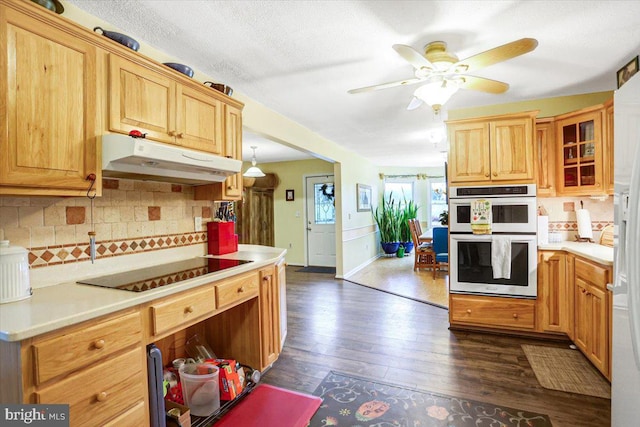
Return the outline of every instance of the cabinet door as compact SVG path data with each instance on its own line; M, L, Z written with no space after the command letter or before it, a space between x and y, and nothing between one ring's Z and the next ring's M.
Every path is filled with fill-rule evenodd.
M288 327L287 316L286 286L286 264L283 258L277 265L277 274L279 297L279 306L280 332L279 330L280 338L280 351L282 350L287 334Z
M0 57L0 115L0 194L55 195L84 195L89 187L85 177L95 172L99 191L101 183L101 168L97 163L96 143L97 53L96 48L71 33L47 24L2 5L0 9L0 47L3 51Z
M280 345L279 330L279 316L278 305L279 301L277 281L275 277L275 268L272 266L260 270L260 296L262 347L262 369L272 364L278 357Z
M162 74L115 55L110 55L109 93L109 130L125 133L135 129L147 134L147 138L163 142L175 143L176 126L175 121L176 114L175 107L176 84L172 79Z
M608 375L608 324L607 295L605 291L592 286L588 288L588 295L590 307L589 339L588 354L589 358L594 364L604 375Z
M490 170L489 126L489 122L476 122L472 123L449 124L450 157L449 165L450 178L450 182L454 183L475 182L489 181L491 179Z
M598 110L575 115L558 121L556 128L556 136L558 140L557 179L558 193L569 195L591 195L604 193L603 176L602 131L602 110Z
M528 118L523 119L501 120L490 123L490 134L491 176L492 181L528 180L533 182L534 178L534 165L532 133L532 119Z
M605 190L606 194L613 194L614 190L614 109L612 101L605 104L606 107L605 112L605 121L603 133L603 175Z
M242 119L241 110L229 105L225 105L225 139L223 156L235 159L242 160ZM240 200L242 196L242 171L226 179L222 185L224 186L223 192L225 200Z
M203 92L187 86L177 85L176 93L177 103L176 130L176 143L186 147L219 155L222 155L224 133L222 128L223 116L223 103L207 94L211 89L205 87Z
M566 255L562 253L548 252L542 252L540 259L540 293L539 298L542 305L542 314L541 318L542 326L542 330L552 332L568 332L569 328L570 306L570 292L567 286L565 264Z
M537 152L537 196L545 196L550 197L555 196L555 143L556 145L554 129L555 125L551 120L544 122L537 122L536 125L535 139Z
M589 284L580 278L575 278L575 320L574 335L573 339L575 343L584 353L588 354L589 350L589 337L588 337L590 328L591 310L590 300L588 296L588 290Z

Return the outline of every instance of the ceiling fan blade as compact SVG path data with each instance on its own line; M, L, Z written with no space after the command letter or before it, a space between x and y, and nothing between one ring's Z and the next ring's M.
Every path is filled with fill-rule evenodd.
M394 44L393 48L398 54L412 65L416 69L427 68L434 69L433 64L428 60L419 52L409 46L400 44Z
M538 44L537 40L532 38L524 38L519 40L509 43L500 46L483 52L457 62L452 68L458 72L462 73L471 72L521 55L529 52L535 49Z
M509 89L509 85L506 83L498 81L480 77L465 75L461 76L462 82L461 80L458 84L460 88L480 91L496 94L500 94L505 92Z
M412 111L410 110L414 110L420 107L423 103L424 102L420 99L414 96L407 107L407 110Z
M348 93L352 94L379 90L399 86L406 85L410 85L424 81L422 80L424 79L412 78L410 79L402 80L398 81L385 83L371 86L348 90Z

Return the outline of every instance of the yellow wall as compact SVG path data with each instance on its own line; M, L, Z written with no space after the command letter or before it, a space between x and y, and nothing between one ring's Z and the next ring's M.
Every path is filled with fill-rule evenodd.
M557 97L512 103L485 106L462 109L448 110L448 120L454 120L488 116L520 112L540 110L537 117L550 117L566 113L605 102L613 97L613 91L600 92L570 96Z
M275 246L288 249L286 259L288 264L299 265L305 265L305 232L306 228L304 223L306 206L305 205L304 194L305 176L334 175L334 167L332 163L321 160L308 160L268 163L263 163L259 166L266 173L275 173L279 179L279 183L274 192L274 216ZM294 201L286 201L285 190L294 189Z

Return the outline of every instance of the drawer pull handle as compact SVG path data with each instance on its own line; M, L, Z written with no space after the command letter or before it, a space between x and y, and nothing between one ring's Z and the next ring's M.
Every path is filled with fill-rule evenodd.
M243 293L245 290L244 286L240 286L242 287L238 288L237 292L239 293Z
M513 316L514 319L518 319L518 314L516 313L514 313Z
M185 312L188 313L192 313L194 312L194 308L193 306L189 306L185 308Z
M109 394L105 392L104 391L99 393L96 396L97 401L102 402L103 402L107 401Z
M471 314L471 309L468 309L466 310L467 314Z
M94 347L97 349L102 349L104 347L105 343L104 339L99 339L94 342Z

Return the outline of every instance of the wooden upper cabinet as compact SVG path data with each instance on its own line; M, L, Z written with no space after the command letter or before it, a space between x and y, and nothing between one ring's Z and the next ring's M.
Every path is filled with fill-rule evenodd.
M555 184L555 146L556 142L555 137L555 125L552 118L544 118L536 121L535 129L535 141L537 153L537 196L553 197L556 193Z
M604 120L605 118L603 136L603 172L605 191L608 194L614 194L614 112L613 99L612 99L604 104L605 109Z
M223 103L212 94L213 89L203 86L198 88L179 83L166 71L152 65L147 66L116 55L110 55L109 76L109 130L125 133L135 129L147 134L147 138L214 154L221 155L223 150L224 133L223 124Z
M567 195L586 195L605 194L605 185L603 179L603 119L604 107L600 105L556 117L557 161L557 180L558 194Z
M89 174L95 174L97 195L101 193L101 175L100 158L96 144L98 81L97 48L78 35L77 31L46 10L40 11L19 3L14 5L0 4L0 92L0 100L0 194L67 196L85 195L89 186L86 179Z
M219 100L210 96L211 88L203 87L201 91L182 85L177 85L177 96L176 137L179 144L189 148L221 155L223 150L224 137L223 124L223 103Z
M176 126L175 120L176 116L176 84L172 79L158 72L113 54L109 57L109 129L113 131L127 133L132 130L139 130L147 134L147 138L169 143L173 143Z
M473 122L471 123L448 124L449 132L450 149L449 164L450 178L451 182L459 182L490 181L489 122Z
M222 154L226 157L235 159L242 160L242 109L228 104L224 105L224 149ZM220 201L241 200L243 187L242 171L227 178L224 182L197 186L196 185L194 194L195 200L213 200Z
M473 119L448 122L449 139L451 147L449 166L450 170L450 183L475 183L484 184L490 182L515 182L526 183L534 181L534 151L533 120L535 112Z

